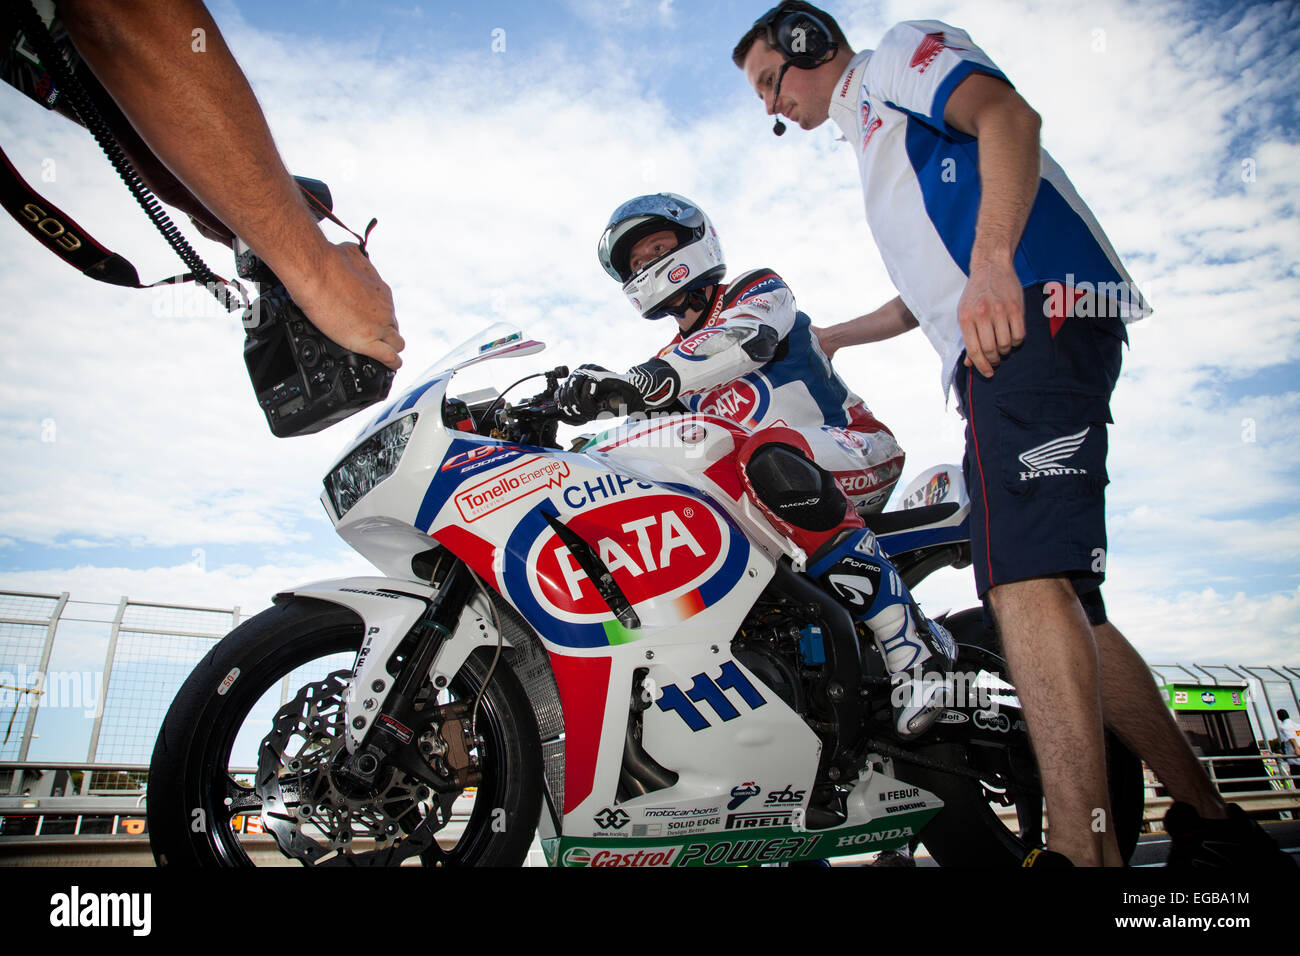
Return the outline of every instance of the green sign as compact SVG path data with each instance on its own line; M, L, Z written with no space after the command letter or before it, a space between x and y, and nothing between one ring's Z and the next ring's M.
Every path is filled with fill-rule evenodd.
M1167 706L1176 711L1231 711L1247 709L1248 691L1246 687L1214 686L1175 683L1162 686L1160 690Z

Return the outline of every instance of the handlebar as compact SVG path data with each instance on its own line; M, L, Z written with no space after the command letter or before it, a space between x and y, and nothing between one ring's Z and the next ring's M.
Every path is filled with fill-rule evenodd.
M559 366L540 374L546 377L546 387L536 395L515 404L504 403L504 393L484 409L474 412L477 432L484 435L495 434L509 441L545 447L556 447L556 432L560 423L583 424L572 420L561 411L556 396L561 383L570 375L568 366ZM600 399L601 412L619 416L628 414L616 393L612 392Z

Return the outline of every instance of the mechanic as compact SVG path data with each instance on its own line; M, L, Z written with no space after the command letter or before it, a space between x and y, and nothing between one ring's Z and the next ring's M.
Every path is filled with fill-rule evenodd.
M1289 712L1284 709L1278 709L1276 713L1279 736L1279 748L1282 753L1287 756L1286 762L1289 774L1293 777L1300 777L1300 724L1290 717Z
M1125 324L1150 312L1099 226L1062 171L1039 144L1040 119L966 33L937 21L902 22L886 32L876 50L855 54L835 20L811 4L790 1L770 10L747 30L732 55L766 108L811 131L832 117L858 156L867 219L899 298L825 333L829 349L892 337L920 325L939 354L944 393L954 384L967 425L964 471L972 503L972 547L978 592L992 606L1037 756L1050 818L1052 852L1031 851L1025 865L1122 865L1108 803L1103 721L1149 764L1178 801L1166 819L1173 841L1170 863L1223 865L1208 845L1228 840L1246 861L1291 862L1238 807L1227 808L1167 710L1141 657L1107 619L1099 590L1105 562L1104 489L1109 398L1119 371Z
M203 3L198 0L41 0L34 5L126 153L151 189L164 201L189 213L204 236L229 245L238 234L284 283L288 292L320 331L340 345L397 369L405 343L398 331L391 291L356 243L332 244L325 238L278 153L257 100ZM0 16L0 76L41 104L79 121L35 57L19 26L15 4L5 4Z
M945 673L955 661L955 646L942 626L926 621L859 515L881 510L901 472L904 454L892 434L833 372L787 285L770 269L751 270L725 283L726 264L714 227L702 210L681 195L665 193L634 198L615 210L597 247L600 262L644 319L675 318L680 331L658 355L620 375L594 365L580 366L562 386L557 398L574 423L599 417L609 396L616 396L626 413L690 411L728 418L754 432L740 447L737 458L742 483L772 524L806 552L808 569L869 628L900 693L893 694L895 729L904 738L924 733L938 716L941 685L914 679L923 662L935 659Z

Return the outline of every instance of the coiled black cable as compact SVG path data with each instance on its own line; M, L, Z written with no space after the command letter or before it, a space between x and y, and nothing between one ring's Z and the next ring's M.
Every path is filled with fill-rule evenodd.
M143 210L190 271L190 275L177 277L176 282L191 278L201 283L229 311L247 304L236 300L229 283L214 273L190 245L126 156L85 89L75 77L71 68L55 44L32 3L21 3L18 8L21 28L38 55L42 65L52 75L83 123L95 138L121 178Z

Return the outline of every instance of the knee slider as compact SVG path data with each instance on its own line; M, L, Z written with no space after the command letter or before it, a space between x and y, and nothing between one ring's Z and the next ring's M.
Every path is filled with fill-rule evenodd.
M774 443L761 447L749 460L746 471L755 492L763 503L783 520L796 527L817 532L830 530L844 520L846 504L845 496L832 475L788 445Z

